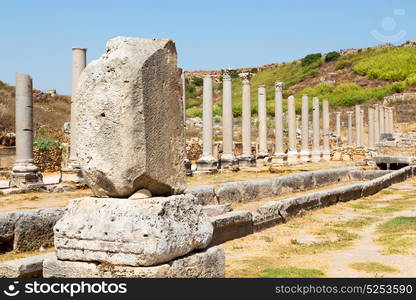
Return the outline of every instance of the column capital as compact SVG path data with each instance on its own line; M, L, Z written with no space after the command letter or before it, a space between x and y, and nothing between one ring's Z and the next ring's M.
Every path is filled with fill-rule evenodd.
M222 70L223 81L231 81L231 70L227 68Z
M336 115L339 116L341 115L341 112L336 112Z
M75 46L76 47L72 47L72 50L75 51L76 50L87 51L87 48Z
M281 91L282 91L284 83L282 82L275 82L275 89Z
M350 116L351 116L355 113L353 111L349 111L346 113Z
M204 78L209 79L213 78L212 77L210 74L206 74L205 73Z
M242 80L243 85L249 84L252 76L252 73L246 72L244 73L239 73L239 77L243 79Z

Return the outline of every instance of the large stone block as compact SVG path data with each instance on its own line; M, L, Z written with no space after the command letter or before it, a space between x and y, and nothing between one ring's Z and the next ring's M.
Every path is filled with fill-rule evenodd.
M200 205L194 205L195 199L193 195L177 195L168 197L159 197L136 200L108 198L95 198L89 197L72 200L65 215L55 226L55 245L57 256L60 260L87 261L95 261L108 263L116 265L149 266L166 262L180 256L185 255L194 250L204 248L210 243L213 232L213 226Z
M136 191L143 188L150 190L153 195L168 195L182 193L185 188L185 171L184 167L185 147L180 71L177 67L177 56L174 42L166 39L150 39L118 37L107 42L105 54L88 65L81 74L78 91L75 97L75 110L77 122L77 131L80 137L77 141L77 154L86 182L97 197L129 197Z
M65 261L59 260L56 256L50 257L44 261L43 268L43 277L48 278L56 277L59 278L221 278L225 276L225 260L224 249L217 247L212 247L197 253L191 253L186 256L161 265L146 267L121 266L104 264L93 262Z
M197 204L204 205L214 204L218 204L218 201L216 193L214 187L210 185L200 185L202 186L197 186L186 189L185 192L187 194L191 194L195 196L197 201Z
M210 245L217 245L222 243L226 241L242 237L253 233L253 228L252 213L249 211L233 211L225 214L213 217L211 219L214 229L213 237Z

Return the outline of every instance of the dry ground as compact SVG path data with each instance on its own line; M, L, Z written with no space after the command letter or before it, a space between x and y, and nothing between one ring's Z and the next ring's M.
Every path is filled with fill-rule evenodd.
M319 210L307 212L304 216L293 219L289 222L243 238L227 242L223 246L226 252L226 277L416 277L416 271L414 267L416 260L416 179L413 178L384 190L373 196L339 204Z

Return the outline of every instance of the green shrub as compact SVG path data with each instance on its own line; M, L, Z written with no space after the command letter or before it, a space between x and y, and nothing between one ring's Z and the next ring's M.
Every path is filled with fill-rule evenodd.
M233 103L232 110L233 110L233 114L234 118L237 118L242 116L242 103L240 102L238 103Z
M34 143L34 147L40 150L47 150L56 149L61 150L63 149L63 145L57 140L53 138L48 137L41 135L36 137Z
M329 62L337 60L340 56L340 53L336 51L332 51L332 52L327 53L325 57L325 62Z
M187 109L186 110L186 115L188 115L194 117L202 117L202 112L203 112L202 108L192 107Z
M258 71L258 69L257 68L253 68L248 72L253 73L257 73Z
M234 71L231 71L230 75L232 79L240 78L239 77L239 73L237 71L233 70Z
M301 64L303 65L301 66L307 66L312 64L316 62L321 60L322 54L320 53L313 53L315 54L310 54L304 57Z
M213 115L216 116L221 116L222 114L222 106L218 104L214 104L213 107Z
M194 77L193 80L193 84L196 86L203 86L203 78L199 77Z

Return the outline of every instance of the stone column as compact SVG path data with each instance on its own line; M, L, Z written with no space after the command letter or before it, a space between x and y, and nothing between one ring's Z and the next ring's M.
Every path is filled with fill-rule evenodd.
M349 111L348 113L347 111L348 119L348 145L351 146L353 145L353 141L352 126L352 118L353 112Z
M320 117L319 100L316 96L313 99L313 143L312 147L311 160L314 162L319 162L321 159L321 155L322 153L320 149Z
M341 136L341 112L336 112L336 134L337 138L340 138Z
M284 152L283 145L283 113L282 94L283 82L276 82L275 85L275 151L272 157L272 166L277 166L282 165L287 163L287 156Z
M206 172L210 173L217 172L218 164L217 160L214 159L213 154L213 86L212 79L210 75L205 75L203 81L203 152L201 158L197 162L197 172Z
M380 140L380 132L379 115L379 105L377 104L375 105L374 106L374 138L375 144L379 142Z
M323 99L322 107L323 113L323 144L322 159L326 161L329 161L331 157L330 154L330 145L329 134L330 136L329 127L329 103L327 99Z
M394 132L394 128L393 113L393 108L389 108L389 121L390 131L392 135Z
M75 98L77 91L79 78L82 72L86 66L86 54L87 48L75 47L72 50L72 73L71 106L70 129L70 150L69 159L67 167L62 169L62 182L73 182L77 183L81 181L82 175L79 165L77 155L77 129L76 122L77 124L76 115L76 107Z
M250 85L251 73L242 73L238 75L242 78L242 154L239 158L239 166L246 167L252 167L256 166L256 162L255 158L252 154L251 143L251 89Z
M309 127L308 129L309 123L309 99L307 95L303 95L302 98L302 107L301 111L302 117L302 127L301 132L302 136L302 140L300 156L300 160L304 162L308 162L312 159L310 158L309 143Z
M355 145L358 147L362 146L362 142L361 135L362 131L361 126L361 110L360 105L356 105L355 108L355 114L356 134Z
M375 146L375 134L374 113L374 109L371 107L369 107L368 110L368 145L371 149L372 148Z
M43 185L42 176L34 162L33 149L33 109L32 86L32 78L28 75L21 73L16 73L16 79L15 96L16 102L15 106L16 136L16 156L12 171L12 178L10 182L10 187L22 187L38 185Z
M360 134L361 138L361 143L364 147L365 143L365 137L364 139L365 129L364 114L364 110L361 110L360 113L360 122L361 128L360 126L361 132Z
M379 119L380 135L384 134L385 132L385 128L384 124L385 126L384 115L384 108L381 104L379 107Z
M256 157L261 159L269 156L267 145L267 119L266 96L266 90L264 85L262 85L258 87L258 123L259 129L258 127L259 135L259 150Z
M220 164L221 168L229 168L239 164L235 157L233 153L233 122L232 99L232 83L230 74L230 70L226 69L223 72L223 121L223 152L220 159Z
M184 70L183 69L181 73L182 92L182 96L183 116L183 122L185 130L186 130L186 78ZM186 156L184 160L185 174L188 176L192 176L193 172L192 168L192 164L190 160L189 160Z
M391 108L387 107L386 106L384 113L385 121L384 119L385 133L391 133L390 131L389 114L389 109Z
M296 117L295 104L295 100L294 96L289 96L288 101L288 151L287 162L290 164L296 164L298 161L298 152L296 146Z

